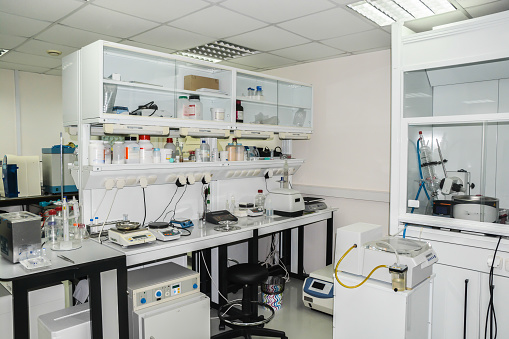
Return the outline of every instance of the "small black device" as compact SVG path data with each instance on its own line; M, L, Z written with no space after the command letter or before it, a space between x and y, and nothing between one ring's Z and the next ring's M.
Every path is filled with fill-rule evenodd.
M453 201L449 200L433 200L433 215L443 216L448 217L452 217L452 211Z
M237 222L238 218L236 217L228 211L226 210L218 210L220 211L207 212L206 215L206 221L215 224L220 224L220 222L225 221L233 221Z

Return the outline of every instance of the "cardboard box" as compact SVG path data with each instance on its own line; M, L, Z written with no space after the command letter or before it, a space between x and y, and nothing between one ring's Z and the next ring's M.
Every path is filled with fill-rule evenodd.
M196 91L197 89L204 88L219 90L219 80L217 79L192 75L186 75L188 76L184 76L184 90Z

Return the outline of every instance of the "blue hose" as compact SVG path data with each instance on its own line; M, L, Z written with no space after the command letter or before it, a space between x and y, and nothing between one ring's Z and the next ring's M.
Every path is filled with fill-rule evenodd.
M417 141L417 147L418 165L421 182L420 181L418 192L417 192L415 200L418 200L421 191L424 187L424 191L429 201L430 197L424 185L424 181L421 167L420 150L419 144L420 140L419 138ZM403 234L403 238L407 237L406 236L406 232L408 224L405 224ZM411 214L414 212L415 208L413 207L411 210Z

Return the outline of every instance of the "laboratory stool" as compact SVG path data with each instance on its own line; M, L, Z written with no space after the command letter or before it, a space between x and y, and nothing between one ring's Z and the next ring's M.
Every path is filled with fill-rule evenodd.
M228 282L244 286L242 300L234 300L220 307L218 313L221 324L225 324L233 329L210 337L213 339L223 339L243 337L249 339L253 336L272 337L277 338L288 339L283 331L263 328L263 326L273 318L275 313L273 308L269 305L258 301L251 298L251 292L254 287L257 290L258 285L267 279L268 275L268 271L266 268L256 264L242 263L228 268L226 273ZM266 307L272 314L268 317L258 316L257 311L258 306ZM240 310L232 306L239 304L243 305Z

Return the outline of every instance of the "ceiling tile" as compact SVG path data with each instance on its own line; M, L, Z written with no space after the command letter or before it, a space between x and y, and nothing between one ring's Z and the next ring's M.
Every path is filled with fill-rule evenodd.
M18 48L16 48L16 51L26 53L48 57L51 57L45 52L48 50L58 50L63 53L59 56L50 58L60 58L73 52L76 51L77 48L70 47L48 42L33 39L28 41Z
M253 67L246 65L237 64L233 62L227 61L221 61L223 62L219 62L218 64L231 67L238 68L246 70L252 71L258 68L259 67Z
M55 21L61 18L85 4L83 1L55 0L0 0L0 7L2 12L14 14L25 17L49 21Z
M2 61L20 64L43 67L52 68L57 67L61 65L61 58L56 58L46 57L24 53L13 51L11 51L1 57Z
M266 24L262 22L217 6L213 6L204 9L174 21L169 25L179 28L205 35L215 37L219 39L239 34L266 26Z
M51 27L47 30L37 36L37 39L69 46L80 48L89 44L93 42L101 39L113 42L117 42L121 39L79 29L70 27L69 27L58 24Z
M501 0L499 1L491 2L487 4L471 7L466 8L467 12L474 17L478 17L495 13L504 11L509 10L509 1L505 0Z
M50 68L49 68L34 66L20 64L8 62L0 61L0 69L6 69L17 70L36 73L43 73L50 70Z
M102 34L118 37L126 38L143 32L158 26L159 24L107 9L95 6L87 6L64 19L61 23L71 27L83 29Z
M261 51L269 51L307 43L309 40L274 26L271 26L260 29L233 37L227 39L229 40L227 41Z
M385 48L389 49L391 44L391 39L390 34L378 29L373 30L349 35L322 41L324 44L349 52L356 52L370 49L374 49Z
M146 0L142 1L136 0L95 0L94 5L100 6L149 20L161 23L176 19L210 5L202 0L188 0L184 1L180 0Z
M23 17L6 13L0 12L0 32L5 35L12 35L26 37L30 37L36 34L47 27L51 24L50 22L37 20Z
M252 55L238 58L234 59L237 64L245 65L257 68L266 68L279 67L285 65L291 64L295 64L297 61L266 53L259 53L261 54Z
M315 0L311 1L307 0L266 0L248 1L228 0L220 4L221 5L254 18L270 23L276 23L311 14L334 7L333 4L326 0Z
M295 60L302 61L325 58L337 55L343 54L346 52L315 42L306 44L292 47L270 52L273 54Z
M204 44L213 41L213 38L178 29L173 27L165 26L161 26L132 38L131 40L157 46L178 50L186 49Z
M52 69L46 72L45 73L45 74L50 75L60 76L62 75L62 71L61 68L54 68L56 69Z
M9 35L6 35L0 34L0 48L3 49L11 49L19 45L25 41L27 40L27 38Z
M150 45L134 41L128 40L124 40L119 43L132 46L146 49L161 52L170 54L175 52L177 50L173 49L170 49L152 45Z
M311 15L290 21L277 25L283 28L314 40L321 40L369 30L377 27L374 23L372 24L366 22L362 19L352 12L341 8L337 8L331 10Z

